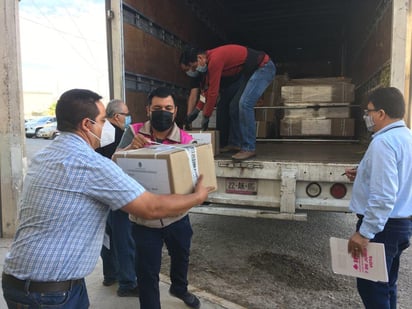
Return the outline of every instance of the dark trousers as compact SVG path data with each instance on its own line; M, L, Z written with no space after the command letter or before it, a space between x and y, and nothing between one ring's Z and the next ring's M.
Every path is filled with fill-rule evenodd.
M216 129L219 130L220 138L220 147L222 148L228 145L229 140L230 124L230 104L232 100L233 100L239 89L243 83L243 77L241 77L225 87L221 87L220 92L219 100L216 107ZM240 94L237 99L240 100Z
M33 292L21 290L14 288L5 282L2 282L3 294L9 309L23 309L21 308L30 309L46 308L67 309L85 309L89 308L89 299L84 279L83 282L75 285L70 289L66 291L52 292Z
M120 210L115 211L110 211L106 225L106 232L110 238L110 250L103 246L101 251L101 255L103 263L103 275L106 280L117 279L119 282L119 290L125 290L134 288L137 285L135 268L135 247L134 240L131 233L131 227L132 225L128 217L128 214Z
M397 283L400 260L401 253L410 246L410 240L412 233L412 221L405 219L389 219L385 226L383 231L375 235L375 238L370 242L383 243L385 248L386 261L389 281L388 283L376 282L358 278L357 281L357 288L366 309L395 309L397 301ZM357 226L357 231L358 229L363 219L359 219Z
M163 242L165 243L171 260L170 270L171 288L174 294L181 295L187 292L187 288L188 282L187 277L191 240L193 232L190 223L189 216L187 215L180 220L164 228L151 228L136 224L132 224L132 232L136 245L136 266L139 287L140 309L160 309L159 276L161 264Z

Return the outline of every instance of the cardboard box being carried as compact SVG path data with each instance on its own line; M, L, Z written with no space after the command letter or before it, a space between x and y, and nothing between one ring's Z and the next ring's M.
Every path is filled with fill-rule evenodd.
M193 141L192 143L204 144L204 143L208 144L212 144L213 155L215 155L219 154L220 150L220 136L219 131L214 130L200 131L202 130L196 131L197 130L193 131L186 131L193 137Z
M214 161L211 144L175 144L173 145L158 145L140 149L116 152L113 157L114 161L130 176L136 180L150 192L158 194L169 194L171 193L184 194L192 193L197 179L197 175L203 174L203 185L217 187L217 183L215 171Z

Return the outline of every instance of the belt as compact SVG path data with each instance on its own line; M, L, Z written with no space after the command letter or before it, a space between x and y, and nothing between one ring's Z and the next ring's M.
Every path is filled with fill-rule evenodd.
M396 218L390 218L387 220L412 220L412 216L408 216L410 217ZM364 215L357 214L355 215L359 218L357 219L363 219L364 217Z
M26 280L21 280L11 275L3 273L2 276L2 281L13 288L23 291L37 292L41 293L42 292L51 292L68 291L74 286L83 282L84 280L83 278L79 279L63 281L57 281L45 282Z

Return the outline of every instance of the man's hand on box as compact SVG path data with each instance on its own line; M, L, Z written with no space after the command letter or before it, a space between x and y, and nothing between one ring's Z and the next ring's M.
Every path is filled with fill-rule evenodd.
M135 149L142 148L146 145L148 145L151 143L149 139L148 139L144 136L141 134L135 134L135 135L130 145L129 144L129 149Z
M195 188L195 194L198 194L199 196L199 200L197 204L201 204L205 201L208 196L208 193L216 189L212 186L205 187L203 184L203 175L199 175Z

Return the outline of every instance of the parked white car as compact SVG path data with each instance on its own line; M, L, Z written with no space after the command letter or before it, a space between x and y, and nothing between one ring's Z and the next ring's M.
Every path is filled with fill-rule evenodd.
M37 137L37 132L47 124L54 122L56 122L56 117L50 116L44 116L39 118L25 123L25 133L26 137L30 138L31 137Z
M47 139L53 139L60 134L58 130L57 129L57 122L50 122L52 123L45 124L43 128L39 129L37 132L36 137Z

